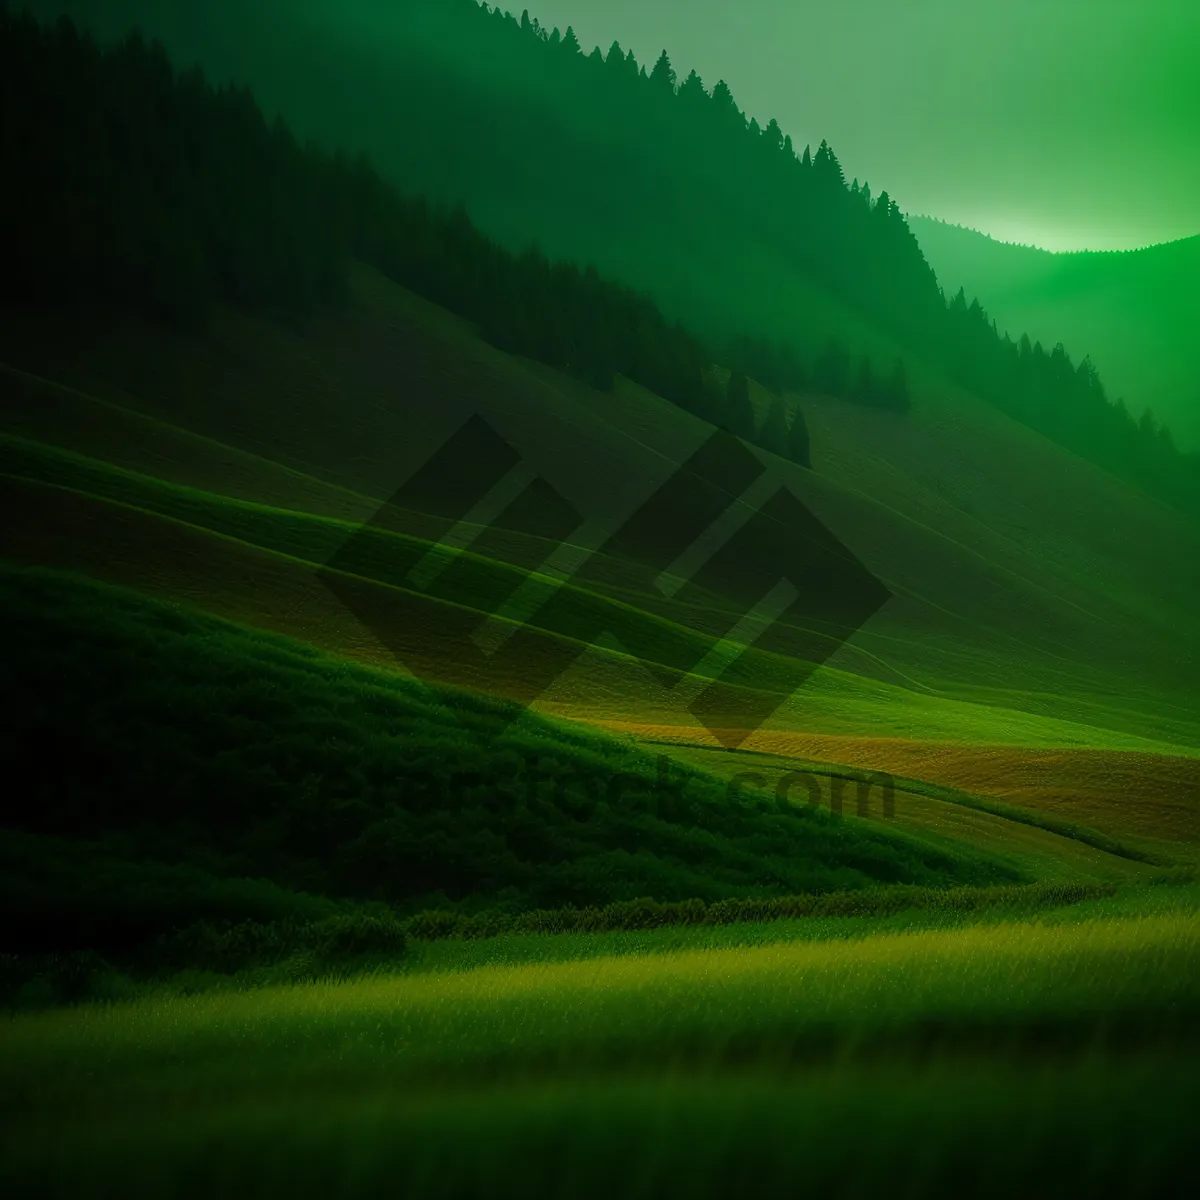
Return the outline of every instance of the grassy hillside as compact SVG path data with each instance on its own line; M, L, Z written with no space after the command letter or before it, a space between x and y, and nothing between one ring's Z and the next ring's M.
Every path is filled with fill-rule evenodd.
M0 1188L10 1195L532 1195L1062 1194L1192 1196L1200 1002L1199 533L1169 439L1110 408L1091 369L1000 340L966 298L946 304L896 204L847 187L828 146L813 156L743 119L727 89L641 73L619 47L597 56L468 0L61 3L120 36L134 17L233 88L175 72L161 47L132 39L105 53L64 24L51 34L0 16L9 187L0 199L0 683L9 702L0 736ZM458 214L397 195L364 162L308 145L263 118L241 80L329 145L368 150L404 190L466 200L486 231L518 251L531 236L575 264L507 253ZM796 595L758 638L746 615L783 577Z
M953 858L965 846L994 856L1010 870L1043 879L1104 880L1144 875L1155 862L1191 862L1195 843L1196 743L1186 682L1166 683L1187 669L1188 589L1195 561L1168 551L1190 532L1181 519L942 384L903 420L827 398L809 397L816 473L766 460L885 581L895 598L733 755L685 749L714 743L681 703L679 672L651 675L645 666L731 608L722 594L664 596L635 563L606 559L587 588L565 587L578 611L622 609L642 660L612 642L592 645L538 701L540 711L649 741L721 778L765 768L768 787L786 769L886 769L902 779L895 823ZM580 508L617 492L613 463L664 472L704 430L690 415L627 383L605 397L554 371L488 348L467 326L363 268L356 272L353 308L286 331L267 319L231 315L201 339L116 315L15 314L6 352L36 373L10 366L0 373L0 465L6 509L26 515L5 525L0 543L11 560L71 569L313 645L393 673L398 636L405 663L445 679L454 606L427 601L413 624L415 594L406 592L398 629L393 585L447 522L429 513L397 513L356 552L354 585L378 617L368 630L319 579L318 570L456 419L476 407L521 438ZM547 549L519 529L492 536L460 559L462 613L525 576ZM502 695L534 655L569 645L527 629L505 675L459 663L448 675L463 686ZM769 651L750 652L745 685L768 690L778 673ZM1049 478L1073 479L1079 506L1055 504ZM409 403L390 405L396 361L404 361ZM1112 648L1113 623L1128 627L1128 644ZM1105 528L1087 518L1100 505L1109 514ZM664 892L648 875L639 891ZM987 803L958 803L954 791Z
M693 417L628 384L604 398L568 377L488 348L462 323L361 268L352 309L285 332L268 319L231 316L201 339L122 317L19 314L7 328L11 356L68 384L10 365L0 375L0 465L6 509L26 516L5 524L2 550L13 561L74 570L325 648L338 660L234 630L204 635L209 674L245 678L242 657L306 664L317 691L287 693L304 728L332 703L344 739L366 719L357 708L363 686L410 699L392 652L343 608L316 573L390 488L391 448L436 440L419 415L452 422L451 405L475 406L529 438L548 426L567 469L555 483L612 491L608 462L665 461L695 434ZM1157 613L1164 636L1184 624L1183 603L1160 572L1154 585L1094 543L1072 555L1034 555L1009 537L983 541L980 534L1039 506L1047 546L1071 547L1091 527L1041 496L1035 471L1013 472L1028 492L978 487L986 456L956 469L976 474L975 513L950 486L928 487L904 464L916 452L954 462L944 446L972 444L959 395L943 407L926 398L897 435L893 416L811 396L817 473L772 464L885 579L897 597L736 755L689 750L681 743L709 741L669 689L617 646L593 646L538 704L574 723L544 727L574 756L583 721L657 744L595 742L645 764L664 748L675 764L694 764L723 803L722 780L764 769L767 790L786 769L807 768L822 778L821 806L839 769L886 768L901 778L894 824L870 823L871 837L916 836L948 881L960 870L1062 881L1134 879L1164 862L1189 862L1195 834L1186 708L1173 717L1161 681L1177 668L1180 645L1165 638L1133 674L1127 657L1094 663L1086 654L1096 609L1122 596ZM488 859L486 887L462 853L428 858L421 884L405 884L402 867L261 856L265 832L199 850L189 823L188 843L164 829L136 854L200 873L163 912L169 926L210 915L277 921L299 894L305 919L323 919L322 896L428 905L589 903L625 896L750 895L763 886L789 892L897 877L877 863L842 873L827 848L775 860L761 847L689 866L686 836L660 866L635 856L626 864L615 829L577 846L578 866ZM45 579L30 610L30 576L14 575L8 596L23 615L30 671L58 661L54 684L85 705L135 646L126 617L104 626L105 605ZM1140 554L1187 529L1180 519L977 405L994 444L1007 432L1014 463L1041 454L1094 489L1089 502L1109 504L1114 521L1137 521ZM644 624L640 646L695 636L698 616L687 593L668 602L632 564L613 558L577 603L622 606ZM84 861L121 880L131 868L127 841L57 845L44 829L21 831L10 860L41 863L25 902L34 914ZM410 512L376 533L355 564L357 587L383 595L446 520ZM541 554L519 528L466 555L463 601L525 574ZM218 782L170 760L119 786L131 796L165 778L208 808L213 787L232 797L264 781ZM135 871L113 914L90 892L51 910L56 937L86 910L119 928L122 908L152 885ZM433 603L406 645L413 664L436 654L450 607ZM401 349L424 402L394 410L384 399ZM264 751L281 796L305 760ZM169 727L203 721L212 705L192 699L172 713ZM172 754L187 752L159 715L150 741ZM751 655L751 687L770 686L771 653ZM251 899L222 880L246 875L271 881ZM120 742L102 750L106 773L121 780ZM286 718L277 701L259 714L264 734ZM495 693L498 679L462 675L459 682ZM225 405L206 408L204 394L220 378ZM198 659L171 667L182 690ZM713 615L731 603L715 592L700 607ZM942 594L928 576L935 567L955 583ZM281 464L259 453L272 430ZM364 831L338 854L379 841ZM157 647L169 657L200 633ZM193 628L177 612L167 624L180 635ZM333 787L326 758L316 797ZM977 620L995 593L992 628ZM40 744L30 731L13 737L28 750ZM88 668L107 640L114 657ZM347 658L385 670L383 675L346 666ZM935 531L962 523L962 542ZM1179 562L1181 593L1192 565Z
M760 496L785 483L886 584L894 597L825 667L778 720L781 728L913 735L956 740L1101 745L1194 744L1188 696L1197 636L1190 615L1200 540L1192 525L930 375L917 408L905 418L819 397L806 398L816 471L803 471L770 457ZM356 307L288 331L260 318L233 315L205 338L172 334L118 315L14 314L3 336L6 429L104 461L135 427L142 450L116 453L138 472L285 509L360 521L473 412L483 413L577 509L612 527L707 436L705 424L630 384L604 395L547 368L505 355L480 341L467 326L363 268L355 278ZM305 559L323 561L336 538L335 527L259 512L250 519L196 515L195 498L176 508L112 480L83 487ZM594 673L564 679L548 700L603 719L693 722L653 679ZM602 562L595 579L611 596L693 629L723 608L712 594L662 596L643 569ZM263 599L275 567L253 587L223 586L225 615L277 622L304 609ZM65 517L62 531L32 540L61 546L60 566L78 551L117 573L136 569L118 553L99 555ZM353 623L313 617L289 630L333 649L363 639ZM488 543L487 554L527 570L545 554L517 534ZM429 538L446 523L409 514L396 532ZM79 468L27 465L17 472L62 484ZM199 570L185 587L192 596L205 590ZM58 380L79 392L39 383L28 375ZM263 450L290 469L262 464ZM262 533L266 519L290 532Z
M21 915L5 934L11 949L127 949L183 923L213 916L201 894L188 904L142 909L137 902L140 874L159 863L191 867L220 879L252 877L292 891L420 908L442 903L520 907L599 903L648 895L671 900L827 890L875 881L931 883L1013 877L1013 869L966 852L953 854L854 820L839 821L813 806L777 808L765 798L727 796L721 779L667 763L670 791L658 786L665 765L627 742L527 715L507 726L503 703L463 692L435 689L325 656L305 646L67 575L4 569L4 616L14 642L4 668L6 692L23 700L4 732L5 757L25 784L6 793L2 824L12 844L5 886ZM64 888L63 865L81 856L98 867Z
M1015 339L1024 331L1048 347L1059 341L1092 358L1113 396L1121 396L1136 415L1147 407L1168 424L1183 447L1200 450L1200 354L1193 331L1200 325L1200 305L1193 282L1200 273L1200 237L1124 252L1084 252L1060 254L998 242L983 234L927 218L910 218L910 224L947 295L964 286Z

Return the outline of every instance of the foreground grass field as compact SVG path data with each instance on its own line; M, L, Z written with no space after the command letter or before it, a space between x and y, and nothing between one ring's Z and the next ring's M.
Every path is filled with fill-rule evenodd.
M502 1195L514 1186L532 1195L730 1194L787 1195L831 1188L850 1195L921 1195L962 1186L980 1194L1053 1193L1068 1181L1096 1195L1186 1195L1197 1177L1189 1142L1200 1085L1196 1016L1200 1014L1200 927L1195 886L1153 888L1035 916L1001 915L948 928L883 928L830 938L829 922L773 927L778 940L751 945L757 930L707 932L708 946L681 944L674 930L615 945L549 937L493 946L501 961L469 961L450 943L404 972L351 981L139 1001L8 1019L0 1029L5 1181L25 1194L200 1195L230 1189L298 1195Z
M793 1079L773 1073L619 1075L581 1080L490 1083L474 1088L365 1086L342 1093L298 1091L197 1106L175 1103L117 1111L80 1110L53 1123L23 1123L6 1131L0 1178L12 1194L66 1197L261 1195L364 1197L385 1193L417 1197L594 1197L839 1195L865 1198L968 1194L986 1196L1189 1197L1198 1181L1189 1143L1199 1092L1195 1058L1162 1054L1134 1060L1092 1060L1051 1067L1024 1062L936 1063L915 1071L904 1065L816 1067Z

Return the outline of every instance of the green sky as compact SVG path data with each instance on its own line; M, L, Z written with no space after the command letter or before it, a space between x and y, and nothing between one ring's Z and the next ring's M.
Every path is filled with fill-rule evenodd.
M828 137L850 175L892 191L904 209L970 225L1002 238L1057 249L1132 247L1200 233L1200 0L607 0L534 0L529 12L548 25L574 26L586 50L618 40L644 60L667 48L677 69L697 69L708 86L725 77L743 109L763 122L774 115L800 145Z

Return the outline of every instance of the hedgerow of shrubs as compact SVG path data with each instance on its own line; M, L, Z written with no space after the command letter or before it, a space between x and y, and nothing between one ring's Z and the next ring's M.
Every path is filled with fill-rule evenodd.
M662 903L651 898L580 908L569 907L512 914L496 913L465 914L435 909L410 918L404 925L409 937L416 940L479 939L510 933L590 933L644 930L674 926L727 925L819 917L883 917L909 910L964 912L1015 907L1048 908L1111 896L1117 891L1114 884L1057 883L976 888L940 889L917 887L900 887L767 898L725 899L711 903L698 899Z

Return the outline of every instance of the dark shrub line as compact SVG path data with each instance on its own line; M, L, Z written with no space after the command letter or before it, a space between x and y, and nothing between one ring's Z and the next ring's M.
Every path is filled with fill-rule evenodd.
M965 912L1008 907L1052 908L1115 895L1116 884L1056 883L975 888L938 889L906 886L767 898L728 899L712 902L696 899L666 903L648 898L589 907L534 910L513 915L494 912L467 914L436 910L421 913L405 922L405 933L414 940L481 939L516 933L590 933L643 930L676 926L717 926L818 917L884 917L910 910Z
M214 975L247 987L309 982L324 978L345 978L402 964L413 941L478 940L516 934L586 934L774 922L802 918L880 918L907 912L971 913L986 909L1026 912L1061 907L1112 896L1120 889L1114 884L1059 883L975 888L888 887L863 891L734 900L662 902L647 898L592 907L466 914L434 909L403 920L382 905L351 908L316 920L290 916L272 921L201 920L160 936L139 949L108 955L92 950L31 954L0 954L0 1008L20 1009L132 999L160 983L195 991L219 985ZM1195 874L1178 872L1154 877L1146 882L1171 885L1194 882Z

